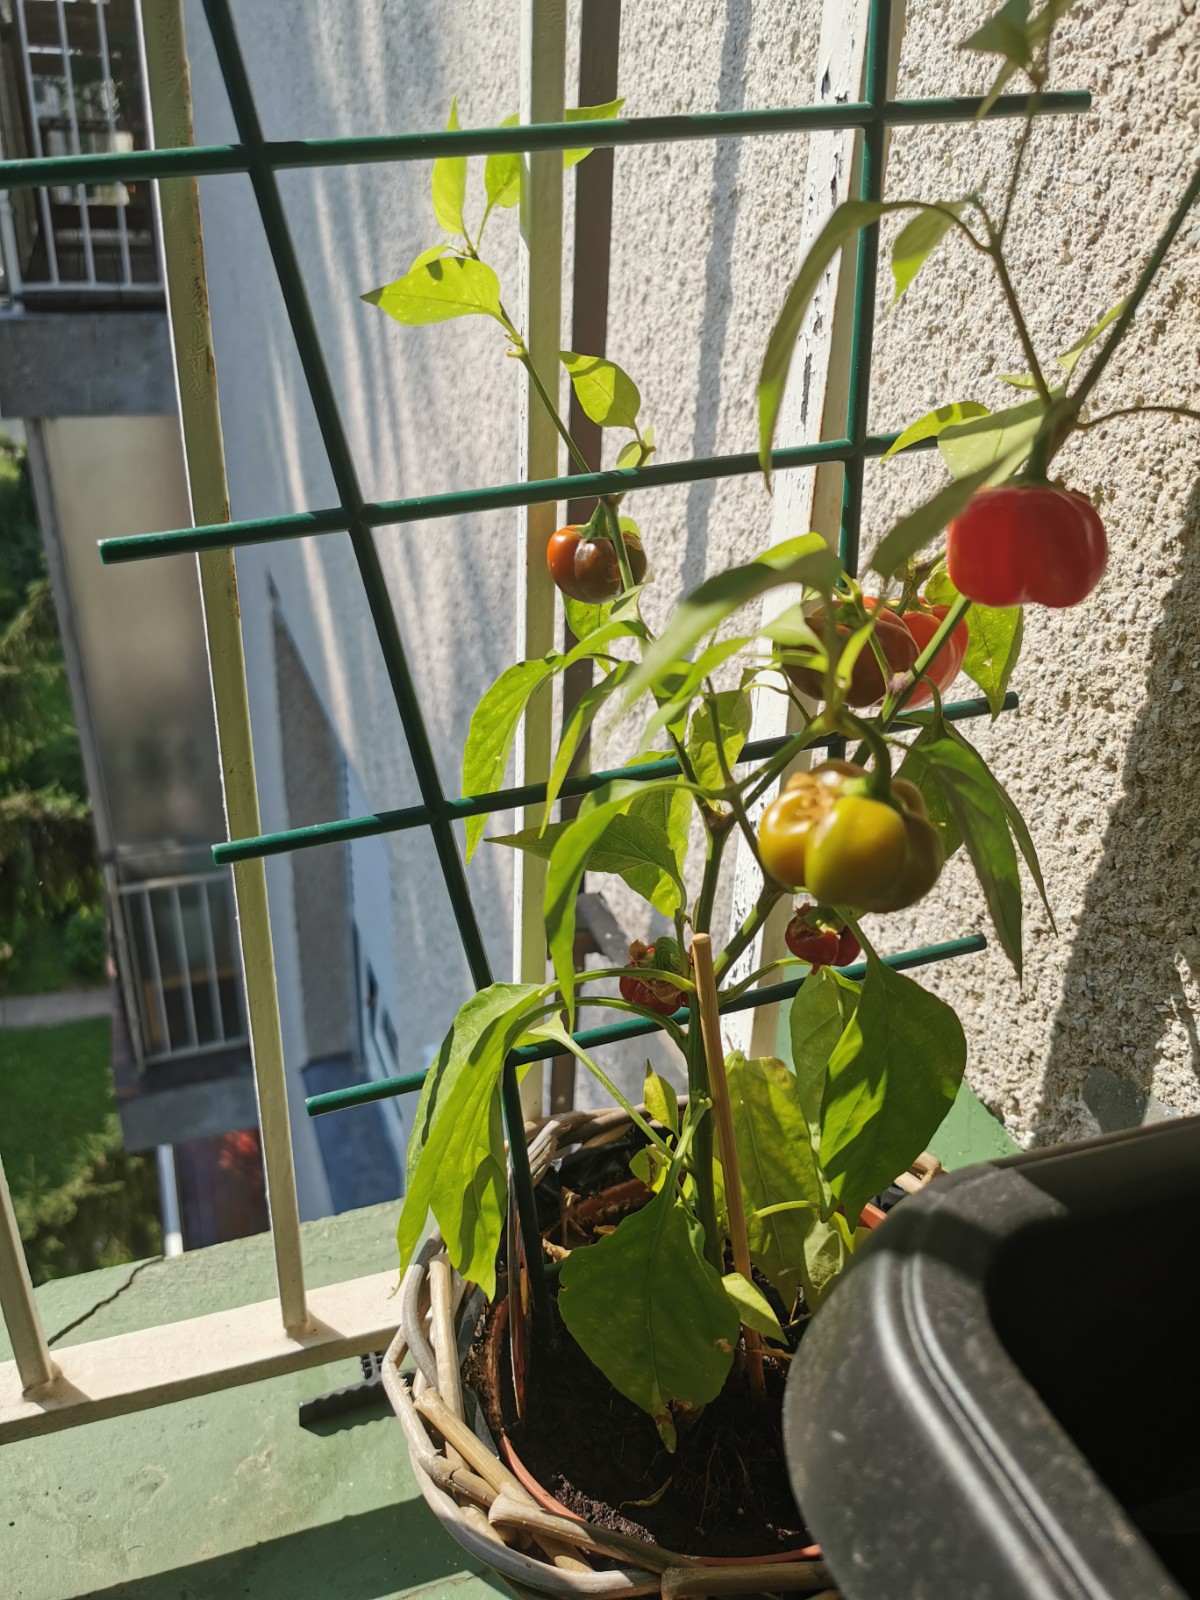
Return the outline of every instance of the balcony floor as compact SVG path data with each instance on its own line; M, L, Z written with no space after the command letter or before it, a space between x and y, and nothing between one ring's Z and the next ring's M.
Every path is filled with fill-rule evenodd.
M228 1600L234 1596L384 1600L415 1594L471 1600L508 1592L490 1582L442 1532L415 1489L399 1427L384 1404L323 1425L321 1434L299 1428L296 1411L300 1401L358 1380L358 1362L345 1361L139 1414L86 1425L0 1449L0 1568L4 1600ZM145 1266L110 1305L98 1305L130 1279L127 1265L44 1285L37 1295L48 1337L97 1306L96 1311L55 1348L261 1300L272 1294L269 1239L262 1235ZM312 1286L388 1269L395 1261L395 1203L304 1225L306 1267ZM0 1359L11 1356L0 1327Z

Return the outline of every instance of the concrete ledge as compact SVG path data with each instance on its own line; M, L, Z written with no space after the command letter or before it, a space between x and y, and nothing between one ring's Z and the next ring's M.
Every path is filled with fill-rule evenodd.
M0 317L0 414L21 419L174 414L176 407L170 345L165 312L159 311L36 312Z

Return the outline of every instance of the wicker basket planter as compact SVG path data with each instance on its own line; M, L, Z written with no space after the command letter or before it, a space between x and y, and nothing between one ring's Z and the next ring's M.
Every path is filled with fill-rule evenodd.
M661 1594L667 1597L790 1592L837 1600L828 1568L818 1559L712 1562L590 1525L568 1514L558 1515L540 1506L506 1463L485 1424L469 1422L462 1394L461 1365L485 1302L479 1290L461 1280L450 1266L439 1234L432 1235L408 1269L401 1290L400 1328L384 1360L383 1384L405 1434L414 1473L430 1509L457 1542L520 1593L606 1597ZM626 1112L565 1113L529 1127L529 1152L535 1182L543 1178L555 1159L572 1147L591 1148L620 1138L631 1125ZM401 1365L411 1355L415 1371L404 1372Z

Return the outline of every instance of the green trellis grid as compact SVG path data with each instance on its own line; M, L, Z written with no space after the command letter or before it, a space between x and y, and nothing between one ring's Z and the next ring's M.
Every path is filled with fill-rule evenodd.
M0 189L242 173L251 181L338 496L338 507L105 540L101 559L113 563L341 532L349 534L415 770L422 802L415 806L218 844L212 855L221 864L421 826L431 830L473 981L478 989L493 981L453 830L455 820L545 799L545 783L448 800L441 783L371 530L418 520L749 474L760 470L755 453L695 459L379 502L364 499L278 190L279 170L571 148L581 139L578 125L569 122L357 138L273 142L265 139L227 0L203 0L205 12L240 143L0 162ZM856 103L608 121L588 125L588 144L598 147L826 130L862 129L861 199L880 198L887 128L975 121L983 101L971 96L888 101L887 84L892 0L871 0L866 45L866 99ZM842 462L845 468L839 550L844 569L856 573L865 462L886 452L896 435L868 435L867 422L879 239L876 224L861 231L858 244L846 424L842 438L772 451L775 470ZM518 1190L527 1188L528 1170L515 1068L557 1053L542 1046L514 1050L505 1075L505 1104ZM412 1091L424 1080L421 1072L308 1098L307 1110L315 1115ZM887 958L899 970L982 950L987 940L974 935ZM574 1035L585 1049L654 1032L659 1024L636 1018ZM801 978L744 993L721 1009L730 1012L776 1003L797 993ZM1085 112L1092 103L1087 91L1044 92L1033 108L1038 115ZM1031 110L1031 96L999 97L986 114L991 118L1019 117ZM679 771L673 759L620 770L620 777L649 780ZM566 781L563 795L586 793L619 775L602 771ZM764 761L787 741L782 738L750 742L742 752L741 762ZM970 699L944 708L952 720L985 714L986 702Z

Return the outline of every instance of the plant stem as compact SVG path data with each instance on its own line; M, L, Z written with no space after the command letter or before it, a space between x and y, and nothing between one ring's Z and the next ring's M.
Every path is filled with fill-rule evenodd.
M1148 260L1133 290L1096 359L1086 373L1071 399L1072 414L1076 415L1085 400L1100 378L1129 326L1190 209L1200 197L1200 167L1197 167L1182 198Z
M709 932L721 858L728 830L715 831L706 828L706 858L700 892L697 899L693 919L693 926L696 932Z
M1015 199L1022 167L1029 143L1034 122L1039 110L1048 69L1048 56L1039 74L1035 86L1035 92L1031 99L1018 144L1001 220L997 235L997 244L1002 245L1007 233L1011 211Z
M634 587L634 582L623 532L620 527L620 521L613 496L599 496L600 502L608 522L616 553L624 590L626 593Z
M694 1154L692 1173L696 1186L696 1213L703 1232L705 1257L717 1273L724 1275L723 1243L718 1233L713 1170L713 1127L711 1117L705 1112L697 1113L696 1108L711 1103L711 1092L702 1032L699 995L694 992L689 998L690 1012L687 1058L689 1098L693 1112L697 1117L693 1144Z
M1027 362L1039 396L1048 409L1054 402L1040 365L1004 256L1000 237L993 234L989 252L991 256Z
M719 983L744 950L748 947L785 891L782 887L771 883L765 883L755 905L738 930L730 939L715 964L715 976Z
M929 643L920 654L910 671L910 679L897 694L888 697L880 711L879 722L881 730L887 730L915 690L920 679L940 652L949 637L970 608L971 602L966 596L959 595L952 604Z
M534 387L560 435L563 439L572 458L582 472L587 473L591 471L590 465L577 447L543 383L522 339L516 349L517 358L525 368Z
M753 1281L736 1141L728 1084L726 1078L710 935L698 932L693 938L692 954L698 994L702 1034L719 1143L734 1269L749 1281ZM761 1339L751 1328L742 1327L752 1394L760 1398L764 1394Z
M1074 422L1074 428L1078 431L1084 431L1116 419L1148 413L1173 415L1200 422L1200 411L1188 407L1159 404L1135 405L1116 409L1084 421Z

